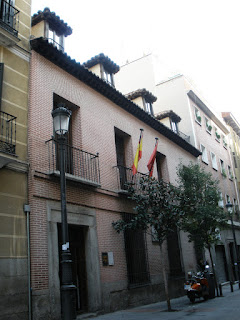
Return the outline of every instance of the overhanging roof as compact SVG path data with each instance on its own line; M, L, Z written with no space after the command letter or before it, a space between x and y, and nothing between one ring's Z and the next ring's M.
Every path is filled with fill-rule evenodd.
M226 121L227 125L231 126L232 128L240 138L240 124L238 122L230 112L222 112L222 116L225 121Z
M32 17L32 26L33 26L42 21L45 20L48 22L50 27L57 32L64 35L65 37L72 34L72 29L58 16L54 13L56 12L51 12L49 8L45 8L43 11L39 11L35 14Z
M131 100L135 99L139 97L143 97L146 98L147 101L151 103L155 102L157 99L157 97L156 97L150 92L144 88L143 89L139 89L135 91L131 92L127 94L126 95L127 98Z
M156 117L156 119L160 120L168 117L170 118L177 123L181 121L181 117L176 114L176 113L171 110L165 110L160 112L155 115Z
M98 64L102 64L106 70L107 71L114 74L118 72L120 68L117 64L113 62L110 58L102 53L98 54L100 55L97 55L89 60L87 62L83 63L83 66L90 68Z
M59 67L104 96L123 109L154 129L161 134L197 158L201 153L201 152L167 127L158 121L157 119L146 112L137 105L128 99L121 93L94 74L82 65L69 57L67 54L59 50L52 44L48 43L48 39L40 38L36 38L30 41L31 47L32 49Z

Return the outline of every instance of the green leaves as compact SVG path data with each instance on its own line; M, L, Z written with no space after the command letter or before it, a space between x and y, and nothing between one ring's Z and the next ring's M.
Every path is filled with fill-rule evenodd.
M215 230L226 228L226 216L222 208L217 205L220 199L220 192L218 186L218 181L213 179L211 174L206 172L197 164L191 163L187 166L180 164L177 171L179 183L179 205L183 213L181 223L181 228L186 232L188 232L190 241L198 242L198 245L202 247L206 247L218 241L218 237L219 231Z

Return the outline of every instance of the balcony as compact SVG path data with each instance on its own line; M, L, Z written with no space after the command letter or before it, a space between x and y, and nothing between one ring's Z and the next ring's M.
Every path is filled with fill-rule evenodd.
M85 184L90 185L94 187L100 187L100 177L99 162L99 158L98 154L95 155L71 146L65 144L65 167L66 179ZM59 144L55 139L51 139L46 142L48 149L49 174L52 175L60 176L60 163L59 148Z
M12 46L21 40L18 38L19 18L19 10L18 10L7 1L5 0L0 0L0 45L7 46Z
M138 172L134 175L132 174L132 170L133 169L121 166L119 166L119 165L115 167L117 171L118 175L118 192L121 193L127 193L128 186L126 186L130 183L133 183L134 185L135 190L140 190L139 186L140 184L140 179L148 176L149 175Z
M177 134L182 138L189 143L190 143L190 136L187 135L178 130Z
M10 156L16 156L16 117L2 111L0 111L0 168L1 168L5 165L10 162L12 162L12 157Z

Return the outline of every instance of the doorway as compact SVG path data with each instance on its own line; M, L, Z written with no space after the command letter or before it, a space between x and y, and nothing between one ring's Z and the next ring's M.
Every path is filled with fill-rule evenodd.
M75 295L76 303L76 309L77 313L83 313L88 311L88 298L87 281L86 258L85 246L86 242L86 236L88 227L84 226L68 225L70 250L72 258L72 267L73 283L76 287L76 297ZM59 256L59 260L60 280L61 282L61 270L60 263L62 239L61 228L61 224L58 224L58 234Z

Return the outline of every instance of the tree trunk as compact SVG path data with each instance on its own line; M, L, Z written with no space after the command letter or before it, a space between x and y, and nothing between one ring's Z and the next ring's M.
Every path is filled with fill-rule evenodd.
M162 260L162 272L163 276L164 284L166 299L167 303L168 311L172 311L170 300L168 288L168 281L166 271L165 264L163 258L162 246L163 245L159 244L160 248L160 252Z
M219 297L218 285L216 275L214 264L211 252L211 248L209 244L208 243L208 248L210 256L212 267L213 270L214 280L216 288L217 296Z

